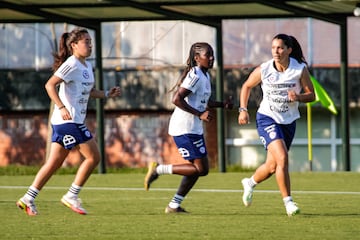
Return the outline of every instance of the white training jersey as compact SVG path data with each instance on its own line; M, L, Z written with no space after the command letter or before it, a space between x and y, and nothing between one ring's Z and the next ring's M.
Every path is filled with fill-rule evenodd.
M181 87L185 88L191 91L191 93L184 100L191 106L201 112L205 112L211 93L211 86L210 77L209 73L204 74L202 70L198 67L193 67L188 73L181 85ZM203 134L203 129L202 120L199 119L199 117L183 110L176 106L170 120L168 132L170 136L177 136L187 134Z
M303 69L306 67L305 63L298 63L296 59L290 58L290 62L288 68L283 72L278 72L274 66L274 61L270 60L262 64L261 65L261 77L262 81L261 86L263 94L263 98L258 111L260 113L268 116L274 119L274 121L280 124L288 124L301 117L298 109L299 101L290 102L288 96L288 90L294 90L298 94L300 93L301 89L300 81Z
M64 80L60 85L59 92L59 96L61 100L71 114L72 118L71 120L63 120L58 107L60 106L55 107L51 119L51 123L55 125L59 124L68 123L84 123L87 111L88 100L95 81L94 78L91 62L86 61L84 66L75 56L70 56L57 70L54 75Z

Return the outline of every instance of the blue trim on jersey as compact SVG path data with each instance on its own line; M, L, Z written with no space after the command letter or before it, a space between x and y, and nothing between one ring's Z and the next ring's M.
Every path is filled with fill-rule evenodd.
M279 124L277 123L270 117L260 113L256 113L256 125L259 136L261 141L266 149L271 142L277 139L283 139L285 143L288 150L290 149L290 147L295 135L296 125L296 121L291 122L293 123L287 124Z
M52 135L52 142L54 142L58 143L64 147L64 148L69 150L78 145L86 142L91 139L92 139L92 135L91 133L84 124L70 123L66 123L64 124L56 125L52 125L53 132Z
M177 146L179 152L182 157L186 160L190 160L199 159L203 158L207 156L207 152L204 137L203 135L193 134L184 134L186 135L174 136L173 137L175 142Z

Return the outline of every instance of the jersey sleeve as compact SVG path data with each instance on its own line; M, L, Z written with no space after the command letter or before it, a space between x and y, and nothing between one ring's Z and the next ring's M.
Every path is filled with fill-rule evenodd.
M190 70L186 76L181 86L182 87L191 91L191 92L195 92L196 91L198 87L198 83L200 78L196 73L195 69L194 68Z
M60 78L66 82L69 82L71 79L72 81L72 74L76 69L76 65L73 61L69 61L69 59L63 63L57 70L54 74L56 76Z

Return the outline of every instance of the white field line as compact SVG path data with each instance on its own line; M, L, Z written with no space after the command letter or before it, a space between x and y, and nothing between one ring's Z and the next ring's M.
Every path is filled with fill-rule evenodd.
M356 192L334 191L303 191L299 190L299 191L294 190L291 192L298 194L329 194L352 195L360 195L360 192ZM146 191L142 188L132 188L110 187L86 187L86 185L83 189L89 190L102 191ZM224 189L197 189L195 188L190 191L195 192L208 192L229 193L240 193L244 191L242 190ZM0 186L0 189L26 189L29 187L27 186ZM172 188L151 188L150 191L175 191L178 189ZM67 187L59 187L47 186L49 187L44 187L44 189L53 190L66 190L69 188ZM254 190L254 192L265 193L279 193L279 191L277 190Z

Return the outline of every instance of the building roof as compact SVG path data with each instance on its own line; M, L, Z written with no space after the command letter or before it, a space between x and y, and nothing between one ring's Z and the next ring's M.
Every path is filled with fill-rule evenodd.
M90 28L95 28L99 23L113 21L166 20L187 20L213 26L219 26L224 19L267 18L311 17L326 21L340 24L346 17L353 16L353 11L358 1L348 0L329 0L309 1L287 0L289 1L269 0L248 1L230 0L226 1L212 0L201 0L197 1L185 0L114 0L14 0L3 0L0 4L0 22L4 23L23 22L66 22Z

